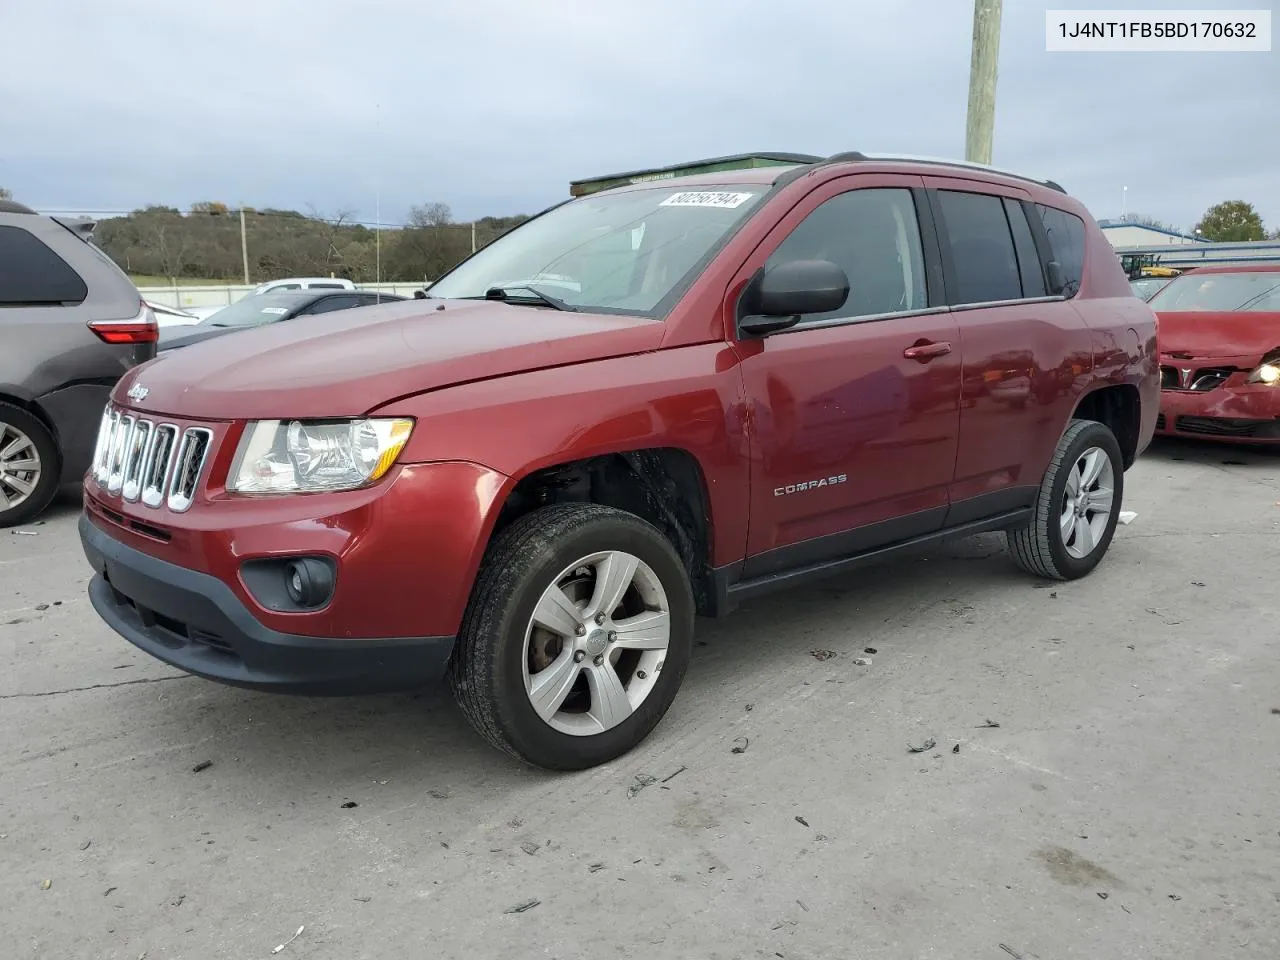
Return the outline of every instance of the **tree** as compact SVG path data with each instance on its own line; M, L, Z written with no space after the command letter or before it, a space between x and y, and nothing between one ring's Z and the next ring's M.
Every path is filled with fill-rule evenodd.
M1251 204L1238 200L1224 201L1208 209L1197 226L1197 230L1207 239L1217 242L1261 241L1265 236L1262 219Z
M12 200L12 194L8 189L0 187L0 200Z
M1128 214L1122 219L1126 222L1172 232L1179 232L1176 228L1154 217L1142 214Z
M191 204L190 212L194 214L217 215L225 215L230 211L226 204L216 201L204 201Z

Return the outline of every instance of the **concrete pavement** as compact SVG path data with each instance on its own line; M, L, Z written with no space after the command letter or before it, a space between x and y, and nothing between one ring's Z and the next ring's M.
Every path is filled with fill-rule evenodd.
M402 957L936 958L1054 960L1280 956L1280 478L1280 457L1225 447L1158 444L1127 476L1126 508L1138 511L1093 577L1050 586L1016 572L994 535L752 603L723 622L703 622L688 679L668 718L632 756L589 773L556 776L521 768L474 737L448 699L429 694L341 700L283 698L237 691L175 673L106 630L89 608L71 498L28 536L0 531L0 920L5 956L17 958L261 958L305 927L277 956L315 960Z

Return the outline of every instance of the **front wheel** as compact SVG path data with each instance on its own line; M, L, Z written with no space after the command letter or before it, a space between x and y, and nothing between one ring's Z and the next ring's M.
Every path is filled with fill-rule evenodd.
M531 764L553 770L576 770L598 765L627 753L650 733L672 704L689 663L694 621L694 602L688 574L673 546L659 530L635 515L597 504L575 503L547 506L519 519L497 537L486 557L466 613L449 673L452 689L468 722L491 744Z
M1089 574L1103 558L1113 537L1123 496L1124 475L1123 458L1118 442L1109 427L1095 421L1073 420L1063 434L1041 484L1032 519L1025 526L1006 532L1006 541L1013 559L1023 569L1038 576L1058 580L1074 580Z

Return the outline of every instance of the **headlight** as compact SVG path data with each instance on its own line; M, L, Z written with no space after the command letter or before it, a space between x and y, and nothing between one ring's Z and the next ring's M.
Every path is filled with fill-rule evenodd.
M1252 383L1273 384L1280 383L1280 365L1272 363L1266 363L1261 365L1251 373L1248 382Z
M239 446L227 489L240 493L290 493L352 490L376 482L389 470L409 439L413 426L411 419L358 419L335 421L259 421L249 424Z
M1280 347L1262 358L1260 365L1250 373L1247 382L1271 385L1280 384Z

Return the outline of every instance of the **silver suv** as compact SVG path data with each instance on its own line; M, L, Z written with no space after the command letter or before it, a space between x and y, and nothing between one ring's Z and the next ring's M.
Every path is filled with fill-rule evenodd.
M91 240L94 222L41 215L21 204L0 199L0 528L28 522L46 509L61 484L80 482L90 462L103 409L112 387L128 369L156 356L157 322L132 282Z

